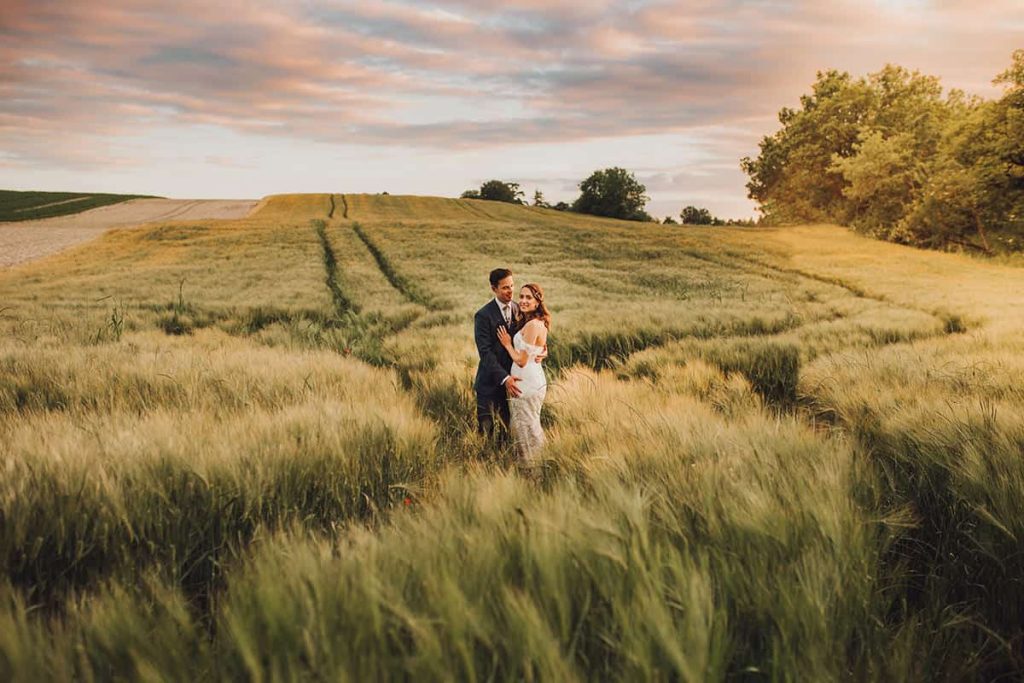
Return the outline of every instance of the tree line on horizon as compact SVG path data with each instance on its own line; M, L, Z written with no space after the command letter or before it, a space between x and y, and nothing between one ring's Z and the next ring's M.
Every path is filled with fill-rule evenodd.
M810 93L801 97L799 108L783 108L778 115L782 128L760 140L758 157L741 159L741 167L748 176L748 196L758 203L763 222L770 224L824 222L848 225L863 233L886 240L923 247L967 249L987 253L1024 249L1024 50L1016 50L1009 68L992 81L1005 89L1001 98L989 100L954 89L944 94L938 78L889 64L877 72L855 79L849 73L832 70L818 73Z
M646 187L638 181L633 173L619 166L595 171L578 185L581 193L572 204L562 201L552 204L548 203L539 189L535 190L532 206L626 220L658 223L657 219L649 214L644 207L650 198L646 194ZM494 179L484 182L479 188L464 191L460 198L487 200L526 205L525 195L518 183ZM686 205L680 213L679 222L669 215L660 223L667 224L702 225L714 226L725 225L754 225L754 220L725 220L712 215L709 209Z

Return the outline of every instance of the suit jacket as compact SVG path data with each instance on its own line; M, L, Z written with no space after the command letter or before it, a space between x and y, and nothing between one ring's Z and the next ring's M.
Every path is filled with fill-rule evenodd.
M506 324L497 301L493 299L476 312L474 320L474 337L480 359L473 388L480 394L494 394L503 392L504 388L502 382L510 373L513 362L508 353L499 342L497 336L497 329ZM516 319L519 313L517 304L511 302L512 320L509 326L509 334L514 336L518 329Z

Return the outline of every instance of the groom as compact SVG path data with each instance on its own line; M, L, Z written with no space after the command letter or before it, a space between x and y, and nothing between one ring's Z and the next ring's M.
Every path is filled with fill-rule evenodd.
M478 427L480 433L493 436L496 416L502 424L503 434L509 427L509 409L508 398L518 397L521 393L516 383L516 378L511 376L512 359L498 341L497 331L500 326L506 327L512 336L516 333L515 324L518 317L518 305L513 302L514 284L512 271L500 267L490 272L489 281L494 297L475 314L474 325L474 337L480 359L474 384L476 394Z

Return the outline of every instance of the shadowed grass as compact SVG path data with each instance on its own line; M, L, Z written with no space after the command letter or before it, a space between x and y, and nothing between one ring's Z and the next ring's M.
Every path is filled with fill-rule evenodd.
M244 220L195 222L113 232L90 245L0 274L0 563L0 678L19 680L455 679L520 680L982 680L1020 678L1024 497L1023 295L1019 270L865 240L833 227L697 230L629 223L489 202L413 197L325 194L272 197ZM485 275L496 266L512 267L517 282L541 282L554 315L543 421L549 441L538 466L520 470L510 448L496 448L474 433L472 313L490 297Z
M100 348L76 357L28 350L10 360L3 377L15 377L17 401L5 403L0 428L4 443L2 463L9 475L0 494L0 515L5 521L0 538L6 577L37 600L52 603L68 591L112 576L127 577L150 565L160 567L168 578L188 587L190 594L207 591L219 576L224 559L235 556L260 526L276 526L293 519L324 530L354 518L368 519L404 496L399 486L414 487L441 463L434 449L435 433L398 389L395 377L333 354L291 354L276 350L254 350L205 332L207 348L198 350L190 339L166 346L154 340L150 343L150 367L140 366L133 352L115 347Z

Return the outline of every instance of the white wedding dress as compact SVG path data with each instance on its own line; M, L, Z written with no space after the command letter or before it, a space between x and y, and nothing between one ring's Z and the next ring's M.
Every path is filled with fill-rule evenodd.
M540 420L541 409L546 395L547 383L542 364L535 361L537 355L543 352L543 347L526 343L520 330L513 339L513 347L520 351L524 350L528 353L527 363L521 367L514 362L510 374L517 379L517 386L522 393L518 398L509 398L510 414L510 425L513 443L520 458L527 464L534 464L538 459L545 440Z

